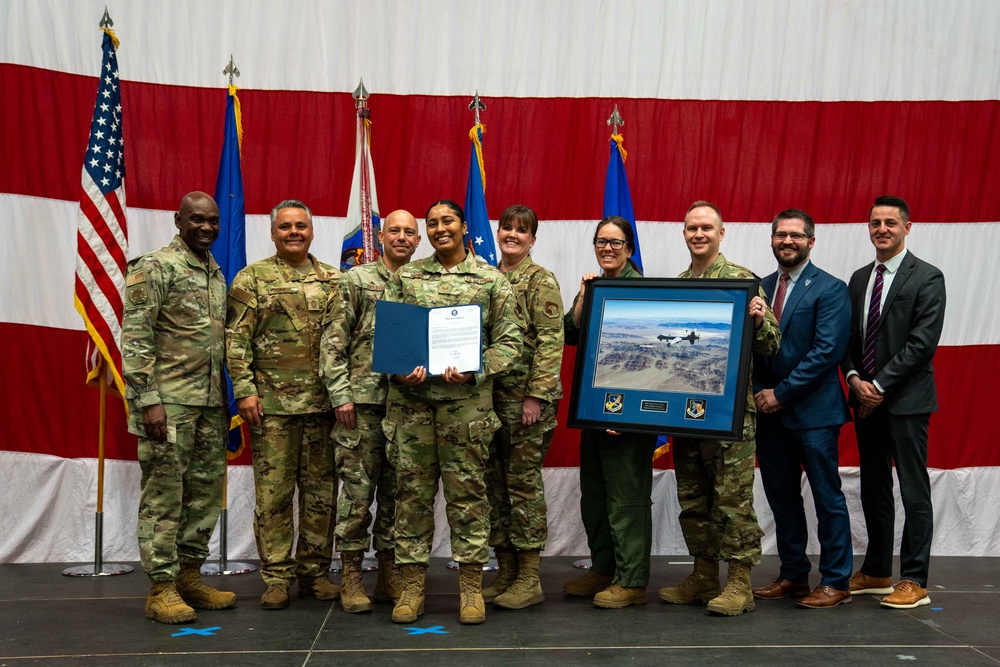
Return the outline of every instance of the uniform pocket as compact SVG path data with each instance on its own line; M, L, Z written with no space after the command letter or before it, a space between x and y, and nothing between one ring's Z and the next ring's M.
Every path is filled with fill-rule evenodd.
M386 438L386 457L390 464L394 468L398 468L398 447L395 441L395 437L397 432L397 422L393 419L389 417L384 417L381 423L383 432Z
M331 436L337 446L352 449L356 449L360 443L362 435L360 430L357 426L353 429L349 429L336 422L331 432Z

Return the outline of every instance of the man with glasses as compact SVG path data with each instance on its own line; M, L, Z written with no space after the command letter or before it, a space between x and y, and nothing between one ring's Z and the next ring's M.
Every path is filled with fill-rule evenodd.
M753 383L757 415L757 455L765 493L775 519L778 552L781 562L779 576L766 586L752 589L756 599L775 599L801 595L798 605L809 608L832 608L852 601L849 583L853 563L850 519L839 476L838 439L842 425L851 419L837 369L847 349L850 321L850 303L846 283L814 266L808 257L815 243L813 218L803 210L789 209L777 214L772 224L771 247L779 269L763 279L763 287L781 328L782 344L776 357L755 356ZM818 523L821 582L811 593L808 581L811 565L806 552L808 534L801 490L802 469L812 489Z

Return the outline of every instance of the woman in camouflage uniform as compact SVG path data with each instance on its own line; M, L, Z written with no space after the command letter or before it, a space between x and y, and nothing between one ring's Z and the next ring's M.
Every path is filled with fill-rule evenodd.
M513 288L526 324L522 354L508 372L495 380L493 397L494 409L501 422L501 427L494 436L488 467L487 486L491 504L490 545L494 547L499 566L496 578L483 592L484 600L508 609L520 609L545 601L538 577L539 557L547 539L547 516L542 475L542 463L551 442L556 422L557 401L562 397L560 372L563 350L562 300L558 283L553 273L533 262L528 253L535 243L538 224L537 215L527 206L516 205L507 208L500 216L497 237L501 258L498 268L507 278Z
M593 597L593 605L604 608L620 608L645 603L652 538L651 492L652 482L652 455L655 449L656 435L586 429L582 432L580 455L581 513L591 552L592 567L584 576L566 583L563 591L569 595ZM634 235L628 221L618 216L610 216L599 222L594 239L595 253L604 277L642 277L630 258L634 248ZM586 282L599 276L590 272L582 277L580 292L573 302L573 308L565 317L565 342L575 346L584 323L582 298Z
M483 564L488 561L489 509L484 478L491 437L500 425L492 406L493 378L506 371L522 352L521 321L512 287L499 272L467 251L463 243L466 226L462 209L452 201L442 200L431 207L426 217L426 234L436 252L430 257L407 264L391 276L384 295L387 300L432 307L478 304L481 308L483 349L481 371L464 373L451 366L439 377L428 377L425 367L418 366L407 376L393 375L390 381L383 429L387 439L387 456L397 471L395 534L395 557L403 578L403 587L392 615L393 622L412 623L423 613L425 575L434 536L434 500L438 487L438 478L442 478L454 560L460 564L460 621L467 624L484 622L486 617L481 588Z

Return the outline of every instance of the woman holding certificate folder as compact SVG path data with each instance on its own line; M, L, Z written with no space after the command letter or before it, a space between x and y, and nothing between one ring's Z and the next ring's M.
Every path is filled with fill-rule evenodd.
M455 306L476 304L481 307L483 345L481 367L476 371L448 366L442 375L432 376L420 365L408 375L391 377L383 426L387 439L387 456L398 472L395 529L395 558L401 569L403 587L391 617L397 623L413 623L424 611L424 585L434 531L434 500L438 486L438 477L442 478L454 560L459 563L461 623L483 623L486 617L482 591L482 565L488 561L489 509L484 478L490 442L500 424L492 405L493 378L507 370L522 351L522 327L514 293L501 272L476 258L462 243L467 229L463 211L457 203L442 199L429 208L426 218L426 236L436 251L430 257L407 264L394 273L386 287L385 299L427 307Z
M576 596L593 597L594 606L616 609L645 603L650 567L649 563L652 539L651 491L652 483L651 461L657 436L653 435L584 429L581 437L580 460L581 513L591 552L592 567L586 574L565 584L564 593ZM630 259L634 246L634 233L626 219L610 215L598 224L593 241L597 261L602 270L602 277L636 278L642 276ZM576 346L583 325L583 296L587 282L599 276L593 273L583 275L579 294L575 297L572 310L565 316L565 343Z

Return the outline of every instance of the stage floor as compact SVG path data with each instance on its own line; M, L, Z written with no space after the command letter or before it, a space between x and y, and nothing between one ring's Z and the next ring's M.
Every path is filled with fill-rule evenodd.
M458 623L458 575L437 558L428 571L426 613L413 625L392 624L389 605L376 605L373 613L348 615L336 604L294 597L287 611L262 611L258 602L264 588L258 574L205 578L209 583L238 593L238 607L224 611L201 611L193 624L167 626L143 618L148 581L137 564L135 573L112 577L77 578L61 576L62 564L0 565L0 667L27 664L78 665L338 665L607 665L781 665L877 664L1000 665L1000 562L995 558L933 558L929 605L908 612L880 608L877 596L856 596L853 604L829 610L796 608L794 600L757 601L756 611L732 618L710 616L702 606L672 606L658 601L657 588L677 583L690 571L690 557L654 557L647 605L620 610L597 609L587 599L564 597L562 582L579 574L568 557L543 559L541 572L547 601L520 612L489 608L486 624L466 627ZM754 585L762 585L778 574L778 558L770 556L753 573ZM376 573L365 573L366 588L370 594Z

